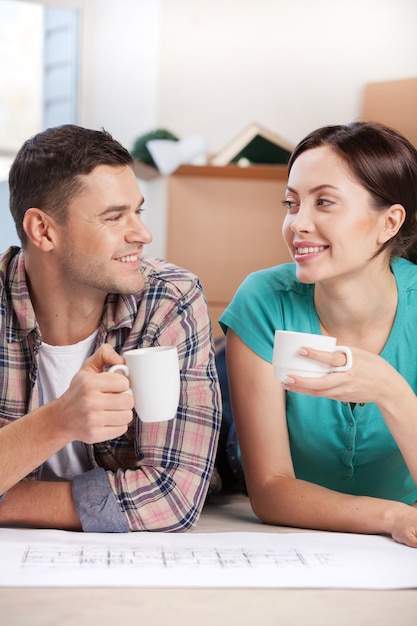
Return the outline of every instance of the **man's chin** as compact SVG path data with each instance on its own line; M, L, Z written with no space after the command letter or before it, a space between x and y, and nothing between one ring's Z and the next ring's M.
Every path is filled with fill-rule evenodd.
M114 293L117 293L121 295L133 295L143 290L145 283L143 276L141 276L139 280L133 281L129 283L119 284Z

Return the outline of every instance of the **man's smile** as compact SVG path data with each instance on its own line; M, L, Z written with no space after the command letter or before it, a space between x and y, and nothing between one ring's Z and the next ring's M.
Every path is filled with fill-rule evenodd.
M126 263L130 263L138 261L140 257L136 254L137 255L129 255L123 256L117 259L119 262Z

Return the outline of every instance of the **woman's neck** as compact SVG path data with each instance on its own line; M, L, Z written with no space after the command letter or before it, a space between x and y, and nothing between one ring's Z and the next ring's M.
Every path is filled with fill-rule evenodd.
M359 280L343 283L338 281L337 286L330 284L316 284L315 293L315 305L323 334L337 337L338 344L344 344L365 349L375 353L380 353L390 334L396 313L398 301L398 294L395 278L390 270L381 272L375 277L366 276L364 281Z

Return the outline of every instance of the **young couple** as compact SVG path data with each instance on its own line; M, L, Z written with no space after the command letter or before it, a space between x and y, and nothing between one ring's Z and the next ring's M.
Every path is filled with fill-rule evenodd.
M0 446L0 523L102 531L183 530L196 523L205 499L215 458L221 409L206 302L198 280L189 272L142 254L151 236L141 219L143 199L133 173L130 154L105 132L66 126L46 130L24 144L10 171L10 206L23 249L11 248L0 259L1 296L0 363L2 380ZM399 133L377 124L356 122L346 126L331 126L314 131L298 144L290 158L283 235L295 262L254 273L245 280L220 320L226 334L229 384L246 485L254 512L266 523L347 532L390 534L397 541L417 548L417 462L417 353L413 349L417 316L417 151ZM134 412L125 377L102 370L123 360L123 352L131 347L166 344L178 346L182 383L177 418L162 425L141 424ZM290 376L282 384L275 379L271 362L274 333L278 328L332 335L353 351L353 369L313 379ZM306 346L306 357L342 366L345 355L313 351Z

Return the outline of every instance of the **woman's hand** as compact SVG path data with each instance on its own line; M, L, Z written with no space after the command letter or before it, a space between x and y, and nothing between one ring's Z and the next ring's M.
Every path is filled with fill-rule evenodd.
M399 543L412 547L417 548L417 508L414 506L405 505L397 502L397 506L393 505L392 517L390 514L389 519L390 533L393 539Z
M317 378L288 375L282 385L285 390L320 397L325 397L339 401L354 403L380 402L387 389L392 389L393 378L399 378L398 382L403 380L396 370L386 361L378 355L356 348L352 348L352 368L345 372L333 372ZM319 361L333 367L346 365L346 355L342 352L337 352L332 353L304 347L300 352L304 357Z
M288 376L282 384L283 390L319 397L324 397L338 401L356 404L373 402L377 405L386 423L400 450L414 480L417 484L417 458L416 454L417 442L417 398L413 390L405 379L386 361L382 357L358 348L352 348L352 369L345 372L334 372L318 378L292 376ZM307 348L305 356L328 364L332 367L344 365L346 361L345 355L340 352L331 353L319 351Z

